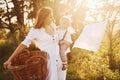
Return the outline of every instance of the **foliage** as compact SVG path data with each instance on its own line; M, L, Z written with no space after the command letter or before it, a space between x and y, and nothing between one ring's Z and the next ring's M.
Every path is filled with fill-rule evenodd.
M74 80L74 78L79 78L75 80L118 80L120 75L119 72L119 70L118 70L114 72L113 71L109 69L109 63L108 56L104 57L100 54L104 54L102 53L95 53L80 49L75 49L75 47L72 51L71 55L72 57L72 59L69 64L68 71L67 80Z
M67 80L120 80L120 30L118 30L115 34L114 32L114 28L117 24L119 25L120 10L119 9L120 5L119 4L120 2L117 0L113 0L112 4L110 0L96 0L95 2L94 8L92 7L88 7L89 1L90 0L82 0L80 4L76 7L76 1L80 1L78 0L4 0L0 2L0 50L0 80L13 80L13 78L9 72L3 69L3 62L6 61L15 49L18 44L24 39L27 33L30 28L30 23L34 23L34 19L39 8L43 6L50 6L53 8L55 21L56 21L56 24L59 24L59 19L62 15L66 15L71 16L72 14L72 25L75 29L76 33L72 35L72 39L74 43L75 41L80 34L85 25L90 23L103 21L110 18L109 23L105 36L100 46L99 51L95 53L82 49L74 48L72 49L73 44L72 43L71 48L72 50L70 54L70 58L68 68ZM31 46L30 50L35 49L35 46ZM10 3L14 5L15 6L11 7L8 4ZM86 19L89 18L93 20ZM11 21L14 19L16 21ZM2 8L1 6L5 5ZM31 22L28 21L31 20ZM64 1L66 2L61 2ZM97 6L100 5L102 6Z
M8 72L10 71L8 71L3 68L3 64L8 58L15 49L17 45L16 41L17 43L17 41L13 39L15 38L13 38L9 40L3 40L5 39L0 40L0 73L1 71L0 76L0 80L14 80L11 78L13 78L11 74ZM5 78L5 76L6 76L6 77Z
M91 52L86 50L77 48L73 48L71 54L70 52L70 57L73 59L69 60L68 59L69 64L68 71L67 80L74 80L73 76L77 78L77 80L119 80L120 78L120 63L119 65L120 58L119 53L120 55L119 47L120 49L120 44L116 43L119 42L119 29L118 32L114 35L113 36L112 40L114 41L113 45L117 47L113 49L113 55L114 65L111 65L115 67L115 70L111 70L110 65L109 52L108 54L110 46L109 42L109 38L108 38L106 33L105 35L102 42L101 43L99 51L95 53L96 52ZM78 35L76 35L77 34L73 35L73 41L75 37L76 36Z

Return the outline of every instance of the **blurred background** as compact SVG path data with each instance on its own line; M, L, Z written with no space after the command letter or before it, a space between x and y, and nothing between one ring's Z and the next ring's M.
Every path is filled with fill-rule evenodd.
M74 42L71 46L71 52L68 56L68 63L67 80L120 80L120 0L0 0L0 80L14 80L13 77L9 71L3 68L3 64L9 57L13 52L18 45L25 37L31 27L33 26L36 14L39 8L43 7L44 6L49 6L53 8L55 22L58 26L60 17L64 15L71 17L72 21L72 26L75 31L75 33L71 35L73 42L77 39L83 29L85 25L103 21L107 20L108 22L106 31L103 39L99 49L97 52L88 51L83 49L75 48L72 49Z

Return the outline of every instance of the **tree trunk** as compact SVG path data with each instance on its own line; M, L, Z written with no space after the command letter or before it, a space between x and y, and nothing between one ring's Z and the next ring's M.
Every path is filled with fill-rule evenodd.
M20 4L18 1L19 0L12 0L12 1L14 5L15 12L17 17L17 20L19 24L24 25L24 17L23 13L25 12L22 12L23 8L22 10L23 6L21 7L19 6L23 5L23 0L22 0Z

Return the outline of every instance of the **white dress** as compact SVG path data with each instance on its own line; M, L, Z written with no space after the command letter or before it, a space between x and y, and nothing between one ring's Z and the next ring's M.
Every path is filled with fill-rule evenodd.
M59 80L66 80L66 75L67 71L65 69L63 72L62 67L62 63L61 58L58 63L59 65L58 76L59 74L58 78L59 76ZM68 43L72 43L71 34L72 34L70 28L68 26L67 32L65 36L64 40L70 42ZM57 29L58 37L58 38L60 41L63 37L66 31L65 29L59 29L59 26ZM68 48L65 53L66 53L70 52L70 48Z
M27 46L28 48L30 44L33 40L34 41L36 46L42 50L47 52L49 54L50 58L48 61L48 65L49 73L47 79L48 80L63 80L59 78L59 72L61 75L60 71L63 69L61 69L61 65L60 61L61 62L59 54L58 38L58 34L57 34L55 26L51 26L53 27L55 32L54 35L50 35L46 33L44 28L39 29L31 28L31 29L24 41L21 43Z

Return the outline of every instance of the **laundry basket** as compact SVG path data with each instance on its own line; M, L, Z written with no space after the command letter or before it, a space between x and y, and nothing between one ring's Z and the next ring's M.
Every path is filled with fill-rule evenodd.
M8 69L13 75L15 79L16 80L45 80L48 74L47 64L48 56L47 52L41 51L26 51L28 52L24 51L26 52L22 53L13 59L11 64L8 68Z

